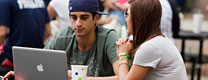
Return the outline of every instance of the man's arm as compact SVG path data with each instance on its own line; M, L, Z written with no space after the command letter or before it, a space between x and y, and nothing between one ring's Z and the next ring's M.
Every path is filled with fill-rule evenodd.
M52 6L48 5L47 9L49 16L51 20L57 15L56 11L54 10Z
M46 23L45 26L45 35L44 39L46 40L47 39L51 36L52 36L51 30L50 23Z
M118 70L119 64L119 60L118 60L113 63L113 67L115 75L115 76L101 77L87 77L86 80L118 80ZM71 80L72 76L71 75L71 70L68 70L68 80Z
M87 77L87 80L118 80L119 66L119 59L118 61L116 50L117 50L116 47L116 42L118 39L119 38L116 32L114 31L110 31L112 32L109 32L107 37L106 40L107 43L105 43L109 45L108 46L106 52L107 52L109 61L111 61L115 75L113 76L99 77Z
M111 76L107 77L87 77L87 79L85 80L118 80L118 76Z
M1 45L4 41L6 37L8 29L8 27L3 25L0 25L0 43Z
M87 77L87 79L85 80L118 80L118 72L119 64L119 60L118 60L113 63L113 67L115 75L115 76L101 77Z

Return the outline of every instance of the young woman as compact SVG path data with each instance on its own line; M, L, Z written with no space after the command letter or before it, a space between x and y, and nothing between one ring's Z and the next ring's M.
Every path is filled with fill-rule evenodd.
M185 66L181 56L178 50L175 46L166 36L162 34L160 27L161 16L162 12L161 6L159 0L129 0L130 6L127 12L126 19L127 24L128 28L128 33L133 35L133 40L129 40L128 38L124 39L121 39L117 41L117 52L119 56L120 61L119 64L119 80L187 80L187 76ZM127 65L131 63L133 63L132 64L131 68ZM131 55L131 59L133 62L130 61L130 57Z

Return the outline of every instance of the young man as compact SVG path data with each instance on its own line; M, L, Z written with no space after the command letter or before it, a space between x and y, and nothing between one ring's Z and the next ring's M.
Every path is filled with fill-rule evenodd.
M69 15L71 20L72 26L72 28L70 27L65 28L58 32L57 33L54 37L48 44L45 48L48 49L59 50L63 50L67 52L67 57L68 69L69 67L68 74L70 80L71 78L71 65L88 65L87 80L114 80L118 79L118 77L113 75L118 75L118 60L116 52L116 46L115 42L117 41L118 37L118 36L114 30L105 29L105 28L96 26L97 21L99 20L100 14L104 14L106 13L99 12L98 9L97 0L70 0L69 4L69 8L70 12Z

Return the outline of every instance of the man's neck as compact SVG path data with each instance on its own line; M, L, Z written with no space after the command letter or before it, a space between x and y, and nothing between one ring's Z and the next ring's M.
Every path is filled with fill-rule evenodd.
M80 37L76 36L77 46L79 49L79 50L84 51L88 51L93 45L96 38L95 35L96 37L96 32L93 32L88 35L83 37Z

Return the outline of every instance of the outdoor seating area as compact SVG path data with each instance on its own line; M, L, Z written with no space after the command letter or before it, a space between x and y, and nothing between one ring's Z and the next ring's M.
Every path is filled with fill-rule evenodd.
M208 18L206 15L204 18L201 26L201 30L202 32L198 34L194 34L193 31L194 27L193 26L193 15L190 13L186 13L185 15L184 13L184 18L182 22L183 22L181 28L183 36L184 35L192 34L192 37L186 37L186 40L185 38L183 43L183 37L177 38L176 37L175 42L177 46L177 47L181 52L184 58L183 58L185 61L187 72L188 72L189 80L199 80L198 77L198 75L201 75L200 80L207 80L208 78L208 45L208 39L206 34L208 31L207 24L208 26ZM203 43L201 44L203 48L202 49L202 56L200 58L202 60L201 62L201 66L197 64L199 64L199 63L200 43L200 39L197 39L196 35L200 36L203 36L204 33L205 38L203 39ZM200 74L198 74L198 70L200 66L201 67L201 71ZM183 49L182 47L183 45Z

